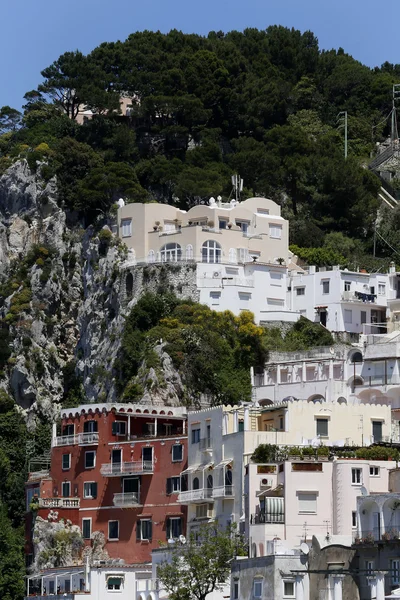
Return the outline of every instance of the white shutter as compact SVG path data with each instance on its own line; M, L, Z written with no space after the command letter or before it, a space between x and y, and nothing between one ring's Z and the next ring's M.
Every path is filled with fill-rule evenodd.
M299 505L299 512L316 513L317 511L317 494L312 492L307 493L298 493Z

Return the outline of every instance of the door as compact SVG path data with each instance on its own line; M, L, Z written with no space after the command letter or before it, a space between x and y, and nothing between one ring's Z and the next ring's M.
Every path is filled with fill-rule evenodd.
M123 481L123 492L124 494L128 494L131 499L132 496L135 501L135 502L139 503L140 482L138 477L135 477L131 478L124 478Z
M121 449L114 449L116 450L112 450L111 458L112 466L112 470L113 472L117 472L121 470L122 454L122 453Z
M144 447L142 450L142 462L143 470L146 470L151 471L153 468L153 448L151 447Z
M320 323L325 327L326 327L327 321L327 312L324 310L323 310L319 312L320 318Z
M374 443L382 441L382 422L380 421L373 421L372 424L372 430L374 441Z
M367 312L365 311L361 311L361 324L366 324L367 320Z

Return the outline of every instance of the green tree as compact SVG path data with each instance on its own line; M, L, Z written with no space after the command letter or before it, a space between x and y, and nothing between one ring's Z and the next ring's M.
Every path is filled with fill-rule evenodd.
M222 589L230 573L230 561L238 555L245 555L244 545L233 526L229 527L224 530L219 527L217 522L199 527L196 533L192 533L184 546L176 544L170 552L170 559L157 567L157 575L163 587L168 593L171 600L205 600L206 596L214 591Z
M0 501L0 597L4 600L20 600L24 597L25 585L24 579L25 569L23 550L23 528L14 528L7 513L7 506Z
M0 108L0 133L6 133L10 131L15 131L19 125L22 117L21 113L17 110L9 106L4 106Z

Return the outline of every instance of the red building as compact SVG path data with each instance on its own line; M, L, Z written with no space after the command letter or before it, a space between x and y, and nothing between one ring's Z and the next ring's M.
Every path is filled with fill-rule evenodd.
M49 472L31 473L27 486L27 510L34 495L39 497L39 516L46 519L51 509L58 511L58 518L68 519L80 527L88 545L92 531L102 531L106 539L106 548L111 558L122 558L129 564L151 561L151 550L171 538L177 538L186 531L186 507L179 504L177 500L180 489L180 474L187 464L186 409L126 404L91 404L61 411L61 436L54 428ZM27 553L31 553L31 525L27 519Z

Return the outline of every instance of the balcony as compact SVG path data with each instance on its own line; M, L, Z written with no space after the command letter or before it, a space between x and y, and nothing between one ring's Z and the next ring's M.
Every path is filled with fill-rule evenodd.
M99 439L99 434L96 432L91 432L89 433L82 433L77 436L78 438L78 445L83 446L98 445Z
M65 509L80 509L80 498L75 498L53 497L51 498L39 498L39 508L58 509L62 508Z
M284 524L285 520L284 514L262 513L255 514L251 514L251 518L250 523L251 525L266 524L276 524L274 523Z
M201 438L199 442L199 448L201 451L205 451L212 450L212 442L211 438Z
M78 436L76 435L66 435L64 436L59 436L53 439L53 447L57 447L74 445L78 444Z
M199 502L209 501L213 500L213 488L202 488L202 489L183 491L180 492L178 496L178 503L187 504Z
M139 461L135 462L110 463L102 464L100 471L102 476L111 477L116 477L139 474L153 474L154 468L153 461Z
M114 494L113 498L113 502L114 506L124 508L136 507L136 506L140 505L140 494L137 492L128 492L124 493L118 493Z
M399 541L400 537L399 534L400 526L388 526L386 531L383 532L381 528L375 528L368 530L363 530L360 532L353 532L353 543L357 545L370 545L376 542L384 542Z
M49 600L50 597L51 599L52 600L75 600L79 597L74 593L61 593L63 594L35 595L26 596L25 595L24 600L32 600L32 597L36 600ZM79 598L84 598L84 596L80 595ZM84 592L81 592L81 594L84 594Z
M342 292L342 301L349 302L353 302L372 303L377 304L377 295L365 292L353 291L355 292L347 291Z
M224 485L226 486L214 487L213 490L213 495L212 493L213 498L219 498L230 499L228 498L234 499L234 489L232 485Z

